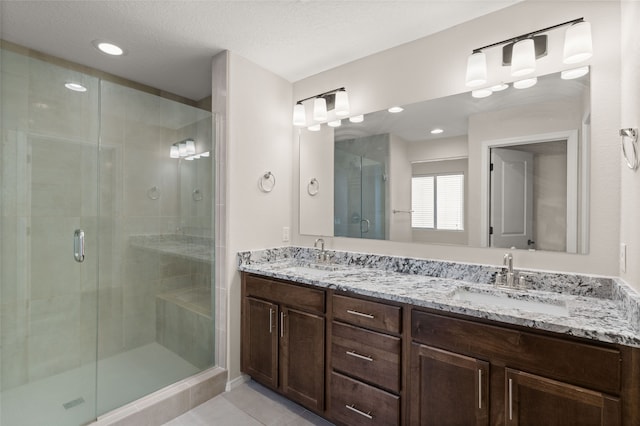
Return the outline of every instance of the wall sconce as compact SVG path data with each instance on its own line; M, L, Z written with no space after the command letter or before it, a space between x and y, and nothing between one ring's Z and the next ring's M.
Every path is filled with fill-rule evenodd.
M481 88L488 83L487 61L484 50L498 46L502 46L502 66L511 66L511 77L522 78L514 82L514 87L520 89L531 87L536 84L537 80L535 76L536 66L536 60L547 55L547 34L542 34L561 27L569 26L565 33L563 59L563 64L576 64L588 60L592 55L591 25L582 18L569 21L515 37L475 49L468 58L465 84L474 91L471 92L474 97L485 97L494 92L493 87ZM589 66L582 66L575 69L562 71L562 79L578 78L589 72ZM503 83L499 87L506 88Z
M196 154L195 143L194 139L185 139L185 140L172 144L170 148L170 158L180 158L190 156Z
M338 118L349 116L349 103L347 91L342 87L297 101L293 110L293 126L306 126L307 124L305 107L303 102L314 99L312 117L315 122L324 122L328 120L328 111L334 110L334 114Z

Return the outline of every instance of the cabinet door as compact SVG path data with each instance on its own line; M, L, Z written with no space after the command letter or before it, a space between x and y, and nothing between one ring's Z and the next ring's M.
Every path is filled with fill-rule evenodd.
M515 370L506 369L506 412L507 426L545 425L549 426L582 425L580 426L599 425L620 425L620 403L619 399L594 391Z
M489 425L489 363L476 359L424 345L412 343L411 355L410 380L411 384L410 401L410 425L435 425L440 426L453 425Z
M272 303L249 297L245 297L244 302L244 310L242 340L242 370L256 380L273 388L278 388L278 337L277 328L278 306Z
M283 307L280 314L281 330L281 343L280 368L282 391L286 396L309 408L319 412L324 409L324 369L325 347L325 321L323 317L285 307Z

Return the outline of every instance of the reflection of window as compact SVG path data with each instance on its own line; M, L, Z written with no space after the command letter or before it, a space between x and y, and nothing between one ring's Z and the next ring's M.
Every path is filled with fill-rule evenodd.
M418 176L412 177L412 227L445 230L464 230L464 174L444 174L440 175Z

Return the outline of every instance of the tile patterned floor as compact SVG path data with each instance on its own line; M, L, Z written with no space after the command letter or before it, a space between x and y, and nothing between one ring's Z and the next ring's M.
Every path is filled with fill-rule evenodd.
M253 381L249 381L228 392L222 394L193 409L177 418L165 424L165 426L260 426L264 425L273 426L331 426L332 424L311 412Z

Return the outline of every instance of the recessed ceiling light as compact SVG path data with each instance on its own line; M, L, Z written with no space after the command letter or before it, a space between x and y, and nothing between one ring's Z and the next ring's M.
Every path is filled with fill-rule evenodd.
M485 89L472 90L472 97L477 98L484 98L492 95L492 93L493 93L491 89L485 88Z
M339 127L341 124L341 120L336 120L334 121L330 121L326 124L330 127Z
M562 71L561 74L561 78L565 80L578 78L588 74L589 70L589 66L583 66L583 67L567 70Z
M98 40L94 40L92 43L97 49L103 53L113 56L120 56L125 53L124 49L112 43Z
M491 87L490 89L494 92L497 92L505 90L509 87L509 85L505 83L502 83Z
M440 128L435 128L430 131L431 134L440 134L444 132L444 130Z
M398 106L395 106L388 109L388 112L393 113L398 113L403 111L404 109L402 107Z
M352 123L360 123L364 121L364 115L358 115L356 116L350 117L349 120Z
M65 82L65 87L70 90L78 92L86 92L87 90L88 89L84 86L78 83L72 82L67 82L66 84Z

